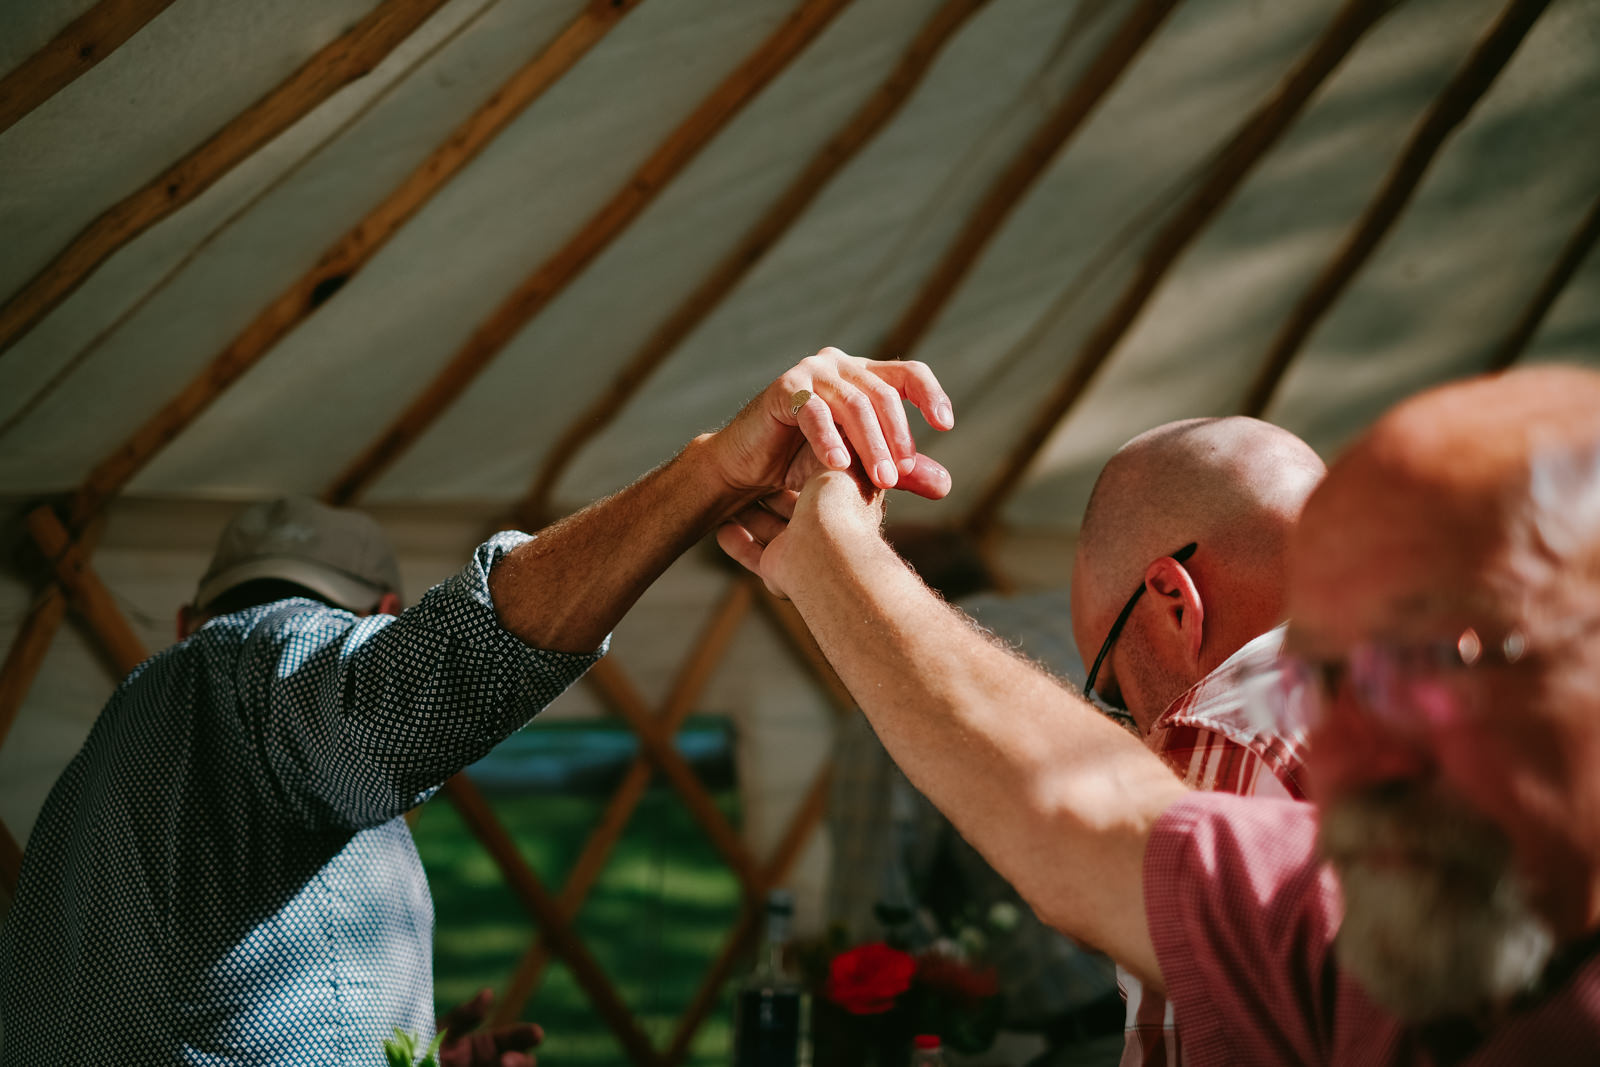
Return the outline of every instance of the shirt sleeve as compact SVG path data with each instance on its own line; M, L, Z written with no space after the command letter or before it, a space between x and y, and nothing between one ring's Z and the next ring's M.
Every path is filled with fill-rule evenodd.
M424 800L448 778L483 755L545 707L604 654L608 641L592 654L573 654L532 648L498 625L487 578L498 559L530 537L507 531L482 544L462 571L429 591L417 605L397 616L356 617L338 610L298 610L292 601L247 618L239 666L239 706L281 804L306 825L373 826L393 818Z
M1314 854L1315 818L1309 804L1204 793L1183 798L1160 818L1147 845L1143 874L1148 923L1187 1058L1194 1063L1267 1064L1323 1062L1331 1044L1338 978L1330 951L1340 914L1336 883Z

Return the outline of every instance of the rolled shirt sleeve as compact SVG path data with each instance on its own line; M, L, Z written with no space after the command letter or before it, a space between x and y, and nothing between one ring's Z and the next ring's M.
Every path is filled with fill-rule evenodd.
M356 617L292 600L222 620L244 626L239 711L255 738L270 782L281 803L307 825L374 826L422 802L451 775L478 759L548 705L605 653L606 645L586 655L531 648L499 625L489 589L489 574L497 560L530 537L507 531L481 545L461 572L430 590L417 605L397 616Z

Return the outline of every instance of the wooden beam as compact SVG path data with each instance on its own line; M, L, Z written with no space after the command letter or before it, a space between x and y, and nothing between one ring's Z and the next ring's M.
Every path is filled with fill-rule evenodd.
M602 253L723 128L827 26L851 0L804 0L779 29L707 96L572 238L529 275L500 304L396 420L365 451L355 458L323 494L328 503L343 504L353 501L418 440L507 345L537 315Z
M28 514L25 521L28 531L52 568L71 605L92 629L119 677L127 674L148 657L148 652L122 614L110 592L91 568L85 546L72 541L66 528L49 506L40 506Z
M680 1019L663 1061L671 1067L675 1067L687 1057L693 1038L716 1003L732 968L742 956L759 930L761 915L754 901L747 901L738 921L717 958L709 969L688 1008ZM818 772L807 795L793 817L778 848L763 870L764 885L769 888L778 886L786 879L801 850L826 811L832 769L829 763Z
M660 1058L598 964L566 920L559 905L529 865L477 787L464 772L445 782L444 791L471 831L482 842L503 873L510 887L539 927L552 950L570 969L576 982L618 1038L634 1064L657 1064Z
M917 294L879 345L880 358L904 359L911 354L999 230L1031 188L1139 54L1177 4L1178 0L1140 0L1130 11L1097 57L996 179Z
M65 616L66 598L59 585L52 580L36 598L13 639L3 667L0 671L0 748L3 744Z
M0 134L108 56L171 4L173 0L103 0L70 23L41 49L0 79Z
M526 497L515 507L513 524L526 529L540 528L554 518L551 499L559 479L584 445L598 436L668 357L702 323L802 215L833 178L880 132L913 94L943 48L988 0L947 0L923 26L891 72L855 114L829 140L741 240L655 331L612 379L607 389L574 418L556 441Z
M1338 250L1301 297L1271 345L1249 388L1241 408L1241 413L1259 418L1268 408L1278 388L1305 341L1391 229L1411 199L1444 142L1489 89L1550 0L1513 0L1429 107L1378 190Z
M505 82L375 208L325 250L310 270L277 296L247 327L160 410L93 470L75 498L72 514L75 527L95 513L171 441L293 329L310 316L365 266L399 229L538 97L578 62L612 27L643 0L592 0L581 15Z
M1491 371L1500 371L1508 368L1519 359L1538 330L1549 310L1600 237L1600 199L1598 197L1564 246L1557 260L1546 274L1539 287L1518 318L1514 326L1497 346L1487 369Z
M644 752L679 793L690 813L706 832L712 843L738 877L747 894L760 894L759 875L736 830L731 826L701 782L657 722L616 664L606 658L591 667L588 675L639 739Z
M736 580L715 611L677 677L657 718L662 732L669 737L677 734L749 610L751 597L748 585ZM646 790L653 774L651 760L644 754L635 757L569 873L558 900L569 920L574 920ZM507 990L495 1006L495 1018L499 1025L514 1021L538 985L550 954L542 938L536 938L520 961Z
M0 353L7 349L71 293L114 252L197 197L231 169L318 106L339 89L369 72L441 5L445 0L386 0L338 38L324 47L293 75L172 166L96 218L0 309Z
M8 899L14 899L19 880L23 857L22 850L4 822L0 822L0 888Z
M1304 109L1312 95L1374 24L1394 6L1394 0L1346 0L1326 29L1266 102L1236 131L1202 179L1159 230L1144 254L1136 274L1082 345L1069 369L1031 420L1021 439L985 488L967 520L967 527L979 536L998 519L999 510L1058 425L1076 403L1125 334L1170 269L1208 222L1223 208L1247 176Z

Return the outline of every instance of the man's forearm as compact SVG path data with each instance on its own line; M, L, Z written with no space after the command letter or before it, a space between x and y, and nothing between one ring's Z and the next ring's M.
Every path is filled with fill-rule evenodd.
M628 487L552 525L500 561L489 578L500 624L530 645L555 651L592 652L644 591L679 556L727 516L759 494L730 487L704 457L709 434L692 441L681 454Z
M788 593L901 769L1051 924L1110 953L1143 977L1159 979L1144 917L1140 874L1145 839L1157 815L1185 792L1174 776L1136 740L1041 672L979 632L965 616L939 601L876 535L848 527L808 528L806 540L790 549Z

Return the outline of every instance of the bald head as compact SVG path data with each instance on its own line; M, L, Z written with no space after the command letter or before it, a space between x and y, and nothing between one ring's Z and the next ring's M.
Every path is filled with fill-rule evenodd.
M1193 542L1200 546L1186 567L1205 603L1205 631L1197 677L1185 679L1185 670L1152 686L1141 686L1142 653L1135 650L1112 682L1142 725L1161 710L1175 685L1196 680L1249 640L1282 621L1286 537L1325 469L1313 450L1293 434L1253 418L1233 417L1177 421L1155 428L1129 441L1107 463L1093 488L1079 535L1072 582L1072 610L1075 639L1086 664L1092 661L1120 609L1143 579L1151 562Z

